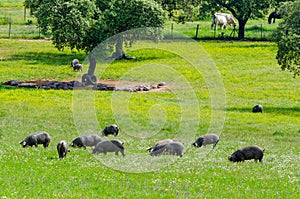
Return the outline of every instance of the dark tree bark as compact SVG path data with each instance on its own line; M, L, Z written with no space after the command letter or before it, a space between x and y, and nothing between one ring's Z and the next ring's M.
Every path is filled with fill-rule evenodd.
M245 35L244 36L245 30L245 26L247 22L247 20L238 20L239 22L238 38L239 39L244 39Z
M135 59L135 57L130 57L126 56L126 55L123 50L123 44L124 40L122 36L121 36L117 39L115 47L115 51L112 56L113 59L118 60L126 60Z
M123 46L123 39L121 35L117 40L116 46L116 50L114 54L114 58L117 59L122 59L123 55L124 57Z

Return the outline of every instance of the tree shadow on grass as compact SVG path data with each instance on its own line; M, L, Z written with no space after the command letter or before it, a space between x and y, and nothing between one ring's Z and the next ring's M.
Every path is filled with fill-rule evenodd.
M273 29L265 28L265 26L262 27L257 25L253 25L255 26L247 27L245 29L246 33L248 30L248 32L253 31L257 31L270 32L274 32L274 30Z
M263 113L273 113L285 115L290 115L288 114L295 113L300 114L300 107L265 107L264 105L263 109ZM251 113L252 113L252 112L252 108L238 107L239 108L234 107L230 107L226 109L226 111L233 112ZM252 114L262 114L260 113L254 113Z
M0 83L0 90L5 90L3 89L9 90L13 90L19 88L15 86L11 86L3 85L1 81Z
M5 60L10 61L25 60L29 62L33 65L37 64L46 65L60 66L63 65L69 65L74 58L78 59L79 63L83 63L85 59L88 55L84 53L73 54L61 52L56 52L58 53L52 52L20 52L22 53L12 54ZM177 56L173 54L168 52L162 51L160 51L156 49L144 49L136 52L132 51L131 53L129 50L128 56L134 55L132 56L136 57L136 59L130 60L119 60L116 62L132 62L149 60L164 59L167 57L175 57Z
M21 52L23 53L12 54L5 60L11 61L22 60L31 61L33 62L29 64L34 64L53 65L59 65L57 66L65 65L69 65L74 58L76 58L81 61L79 62L81 63L83 62L86 56L84 53L73 54L61 52L54 53L52 52Z

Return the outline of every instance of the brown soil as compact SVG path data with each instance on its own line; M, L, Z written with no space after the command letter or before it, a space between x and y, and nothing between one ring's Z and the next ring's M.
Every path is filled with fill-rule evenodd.
M156 85L159 83L152 84L154 83L137 82L130 81L124 80L120 80L107 79L103 80L98 80L98 83L103 84L110 86L111 86L122 89L127 88L132 88L143 85ZM169 91L170 89L169 85L166 85L164 86L149 90L148 92L160 92Z
M130 81L124 80L120 80L106 79L104 80L98 80L98 84L103 84L107 86L116 88L118 90L122 90L126 91L126 90L130 89L134 90L138 92L145 92L145 90L142 89L140 90L136 88L141 88L146 87L152 89L146 90L146 92L161 92L169 91L170 89L170 85L158 86L159 82L155 83L137 82ZM71 82L70 80L62 81L48 80L44 79L41 79L37 80L31 80L19 82L22 84L18 84L18 86L23 87L32 87L41 88L51 82ZM4 84L9 85L9 84L4 83Z

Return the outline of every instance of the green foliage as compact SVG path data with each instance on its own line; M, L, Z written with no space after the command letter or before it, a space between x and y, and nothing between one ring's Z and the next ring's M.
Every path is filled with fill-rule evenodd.
M31 20L26 20L28 21L24 24L28 25L32 25L33 23L33 21Z
M35 0L31 0L26 2L26 6L30 8L32 12L38 20L38 23L43 33L48 33L46 32L51 31L53 42L57 48L61 50L67 47L79 49L84 49L84 39L86 36L86 32L89 28L91 23L93 23L93 17L99 13L93 1L87 0L74 0L66 1L62 0L54 1L50 0L42 1Z
M25 4L30 7L33 13L38 18L38 23L41 27L44 33L51 29L53 43L54 43L57 48L62 50L66 47L75 48L79 50L84 50L89 53L94 47L108 38L124 31L138 28L149 27L162 27L164 20L164 13L160 6L153 1L139 0L120 0L106 1L76 0L60 0L56 1L48 0L44 1L34 0L27 0Z
M298 0L294 2L288 2L282 5L279 12L283 13L283 21L279 25L275 35L277 39L278 45L278 50L276 58L277 58L279 64L283 70L287 70L294 73L294 77L300 75L300 25L299 21L300 15L300 1Z
M193 21L199 19L199 7L201 7L201 3L203 3L199 0L183 0L179 1L173 0L154 0L157 2L161 5L162 5L163 9L167 11L169 19L177 22L178 23L184 23L187 21Z

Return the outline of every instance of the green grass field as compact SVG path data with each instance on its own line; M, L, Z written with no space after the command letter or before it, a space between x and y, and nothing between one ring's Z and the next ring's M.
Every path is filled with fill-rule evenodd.
M136 82L155 83L166 81L168 90L161 92L132 93L116 91L68 90L46 90L17 88L0 85L0 198L175 198L300 198L300 106L299 102L300 86L299 78L293 78L291 73L281 71L275 58L277 50L276 44L271 42L223 41L195 41L191 43L185 40L169 40L156 44L145 42L135 43L132 48L126 50L129 56L136 56L136 60L97 63L96 74L98 78ZM24 81L41 79L45 80L70 81L78 78L88 70L88 64L82 61L87 57L84 53L65 49L62 53L54 48L50 41L40 40L15 40L1 39L0 44L0 83L12 80ZM59 160L56 148L57 143L64 138L69 143L79 135L90 133L100 133L103 128L113 123L120 125L121 131L117 138L125 142L125 157L109 154L91 155L91 149L71 148L65 160ZM12 34L12 38L36 38L39 33L31 31L36 22L28 13L24 22L23 0L5 0L0 2L0 38L7 38L7 20L12 19L19 33ZM166 138L180 139L186 147L182 158L170 156L151 157L146 150L157 141ZM228 161L228 156L236 150L249 145L258 145L265 149L263 163L256 163L252 160L234 164ZM182 33L190 37L194 37L197 23L200 27L199 37L213 37L213 32L209 29L210 21L173 24L175 38ZM48 149L42 147L22 148L19 142L32 132L46 131L51 135L52 140ZM261 38L260 28L263 24L263 39L271 39L271 34L278 24L266 25L266 19L249 21L246 28L246 38ZM220 141L215 150L210 147L194 149L191 144L199 136L206 133L215 133L220 135ZM74 58L78 58L84 67L84 71L79 73L73 71L69 62ZM250 109L257 104L262 104L265 111L261 114L253 114ZM231 28L225 31L225 37L231 33ZM27 20L32 20L33 24L27 27ZM172 31L168 30L165 35L169 37ZM167 23L165 28L170 28L171 24Z
M95 74L104 79L118 79L142 82L166 81L171 91L146 93L106 92L21 89L0 86L1 103L0 108L0 195L4 198L87 198L95 197L104 198L298 198L300 193L299 186L300 175L299 166L300 136L299 79L294 79L290 73L282 72L276 62L276 44L265 42L217 42L201 41L196 44L204 49L215 64L222 78L226 96L226 105L223 109L213 110L209 85L214 83L179 55L173 52L189 52L185 41L161 43L167 48L148 48L146 43L137 43L128 51L128 55L135 56L136 60L112 62L106 69L100 64ZM0 81L48 79L53 80L73 80L78 74L73 72L69 65L70 60L76 57L81 60L85 59L85 54L66 50L62 52L57 51L50 42L7 40L0 40ZM90 149L71 149L65 160L59 160L55 145L63 138L69 143L77 136L86 133L99 133L102 128L115 122L121 126L121 132L117 138L125 142L125 157L108 154L92 155ZM184 140L185 150L182 158L164 156L158 157L150 157L145 149L164 137ZM258 145L266 149L262 164L251 161L235 164L230 163L227 158L233 151L248 145ZM49 132L52 138L49 148L22 148L18 143L29 134L41 130ZM194 139L207 132L220 134L221 139L216 149L211 151L211 146L198 149L192 148L191 144ZM210 129L211 119L215 114L224 116L225 122L220 133ZM260 114L251 114L251 108L258 103L264 105L264 112ZM90 108L94 109L96 121L87 117ZM191 54L189 58L197 58L203 55ZM84 73L88 69L84 64ZM82 118L83 124L77 121ZM77 104L82 99L82 104Z

